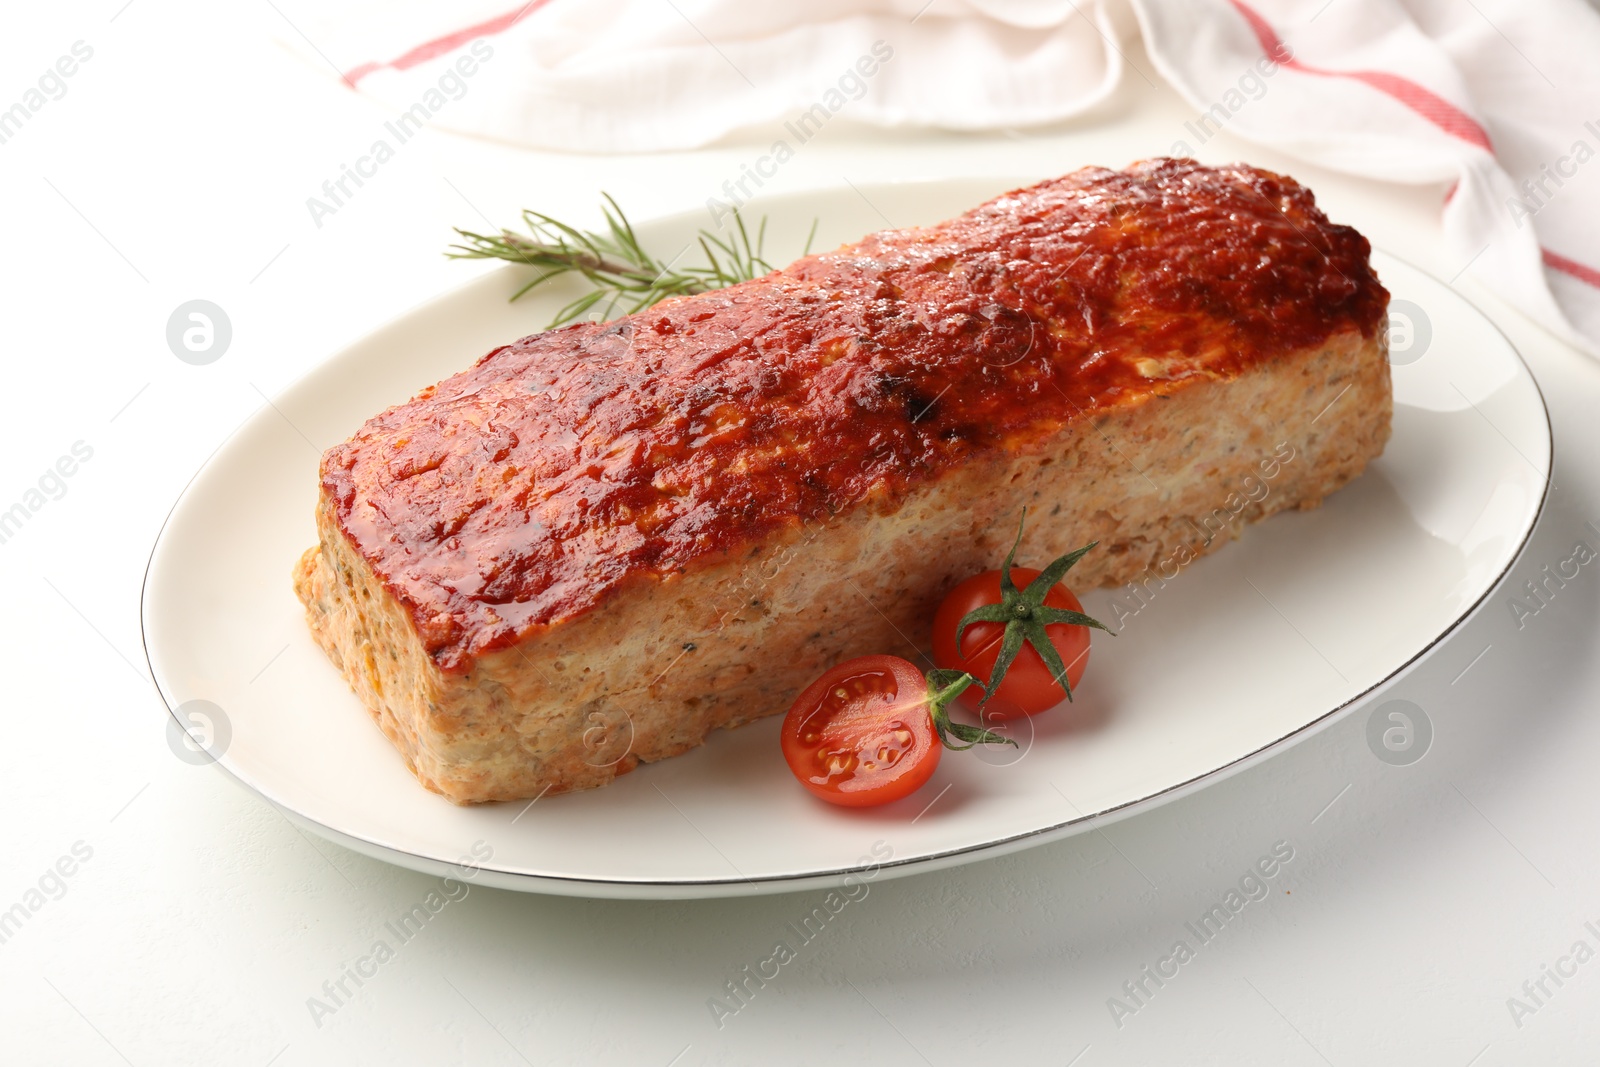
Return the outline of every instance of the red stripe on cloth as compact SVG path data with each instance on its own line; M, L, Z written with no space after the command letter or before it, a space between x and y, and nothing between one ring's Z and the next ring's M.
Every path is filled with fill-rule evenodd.
M343 75L343 80L353 88L361 79L380 69L405 70L457 49L475 39L499 34L509 29L528 15L547 4L551 0L529 0L515 10L423 43L387 62L367 62L353 68Z
M382 68L384 64L373 62L367 62L347 72L342 76L344 81L352 88L363 78L368 74Z
M1600 289L1600 271L1586 265L1553 252L1547 249L1541 249L1543 262L1546 266L1567 274Z
M1446 132L1493 154L1493 148L1487 133L1475 119L1429 89L1399 76L1383 72L1361 71L1339 71L1317 68L1296 60L1266 20L1240 0L1229 0L1249 24L1267 55L1286 68L1317 76L1345 78L1361 82L1392 97Z

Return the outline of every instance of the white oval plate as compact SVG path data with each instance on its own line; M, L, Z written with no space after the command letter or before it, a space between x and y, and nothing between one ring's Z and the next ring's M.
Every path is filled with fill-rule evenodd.
M143 597L144 642L155 681L170 709L201 699L216 707L210 725L186 714L228 772L315 832L377 858L440 875L470 856L485 883L515 889L600 897L700 897L783 891L838 882L863 867L893 874L935 869L1062 838L1200 788L1307 737L1407 667L1461 623L1512 565L1542 509L1551 461L1550 425L1537 386L1511 345L1487 319L1442 282L1381 253L1376 267L1396 298L1395 417L1388 451L1362 477L1313 512L1281 514L1181 573L1144 604L1102 589L1084 598L1100 619L1123 618L1119 640L1099 640L1078 701L1037 718L1021 752L950 754L923 792L889 807L853 812L819 804L793 782L778 752L778 716L716 735L694 753L639 769L606 788L526 803L459 808L420 787L310 637L290 585L291 564L313 542L318 451L345 438L369 416L465 366L491 348L540 329L575 289L507 303L525 275L511 268L489 274L410 313L326 362L250 418L197 475L175 506L152 555ZM752 210L770 214L769 259L783 263L799 252L814 217L822 249L879 228L939 221L1024 182L997 178L826 190L772 199ZM645 246L670 256L709 218L701 212L639 227Z

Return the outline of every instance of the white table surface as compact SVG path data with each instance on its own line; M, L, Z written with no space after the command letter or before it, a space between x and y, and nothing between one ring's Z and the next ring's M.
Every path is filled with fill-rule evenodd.
M37 4L8 14L0 92L15 95L80 39L95 55L0 153L5 296L0 326L9 383L0 430L0 508L11 505L80 440L94 454L0 551L8 604L0 910L45 883L43 902L0 946L0 1060L32 1064L815 1064L829 1057L884 1064L1594 1064L1600 959L1560 963L1580 940L1599 950L1600 796L1600 673L1591 654L1600 625L1600 568L1587 567L1519 630L1502 588L1463 629L1384 695L1420 704L1435 726L1431 751L1411 767L1380 763L1364 740L1371 702L1308 742L1197 795L1082 837L957 870L876 883L719 1029L706 1003L818 902L806 894L688 903L589 902L472 888L326 1018L307 1006L437 882L310 838L216 770L174 759L142 656L137 606L145 558L172 500L220 440L277 390L350 340L474 272L439 255L452 226L511 219L525 205L590 222L602 187L639 217L694 208L772 140L767 130L711 150L638 158L538 154L427 130L319 230L303 202L368 144L387 116L274 41L289 30L272 6L110 0L69 11ZM1124 93L1090 117L1050 131L978 137L831 127L780 171L774 190L910 177L1060 171L1165 152L1194 116L1135 49ZM1490 313L1532 365L1552 409L1557 447L1553 498L1510 585L1600 539L1600 369L1462 278L1455 284ZM1441 247L1440 188L1390 188L1305 167L1222 134L1196 154L1280 166L1313 186L1329 213L1448 280L1465 266ZM1295 850L1273 885L1118 1026L1107 1003L1169 946L1277 841ZM168 314L194 297L222 305L235 330L230 350L209 367L180 363L164 342ZM1556 965L1577 972L1533 1002L1522 986ZM74 849L89 856L58 882L45 874Z

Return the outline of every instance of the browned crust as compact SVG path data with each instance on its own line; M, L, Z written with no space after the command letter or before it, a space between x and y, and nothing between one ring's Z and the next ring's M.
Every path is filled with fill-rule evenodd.
M610 323L582 323L518 340L368 422L325 455L321 478L344 534L408 612L426 648L446 673L467 673L480 655L531 641L668 574L686 574L850 510L904 500L950 471L1058 437L1062 426L1205 379L1228 379L1351 330L1372 338L1382 328L1387 298L1360 233L1327 220L1309 191L1288 178L1243 165L1212 167L1174 159L1140 162L1121 172L1090 168L1009 193L935 226L882 232L744 283L663 302Z

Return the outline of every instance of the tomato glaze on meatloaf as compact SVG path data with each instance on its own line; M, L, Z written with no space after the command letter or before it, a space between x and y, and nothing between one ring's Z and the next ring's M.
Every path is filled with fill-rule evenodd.
M628 582L659 580L788 525L822 520L874 496L891 499L978 453L1117 405L1123 396L1156 394L1196 377L1225 377L1348 329L1369 337L1384 324L1387 295L1368 264L1369 242L1352 228L1329 223L1306 188L1265 171L1164 159L1120 172L1093 168L1011 193L938 226L880 233L750 282L662 304L618 321L575 325L523 338L374 419L324 458L322 486L336 504L339 526L412 617L428 652L445 672L466 671L475 656L593 609Z

